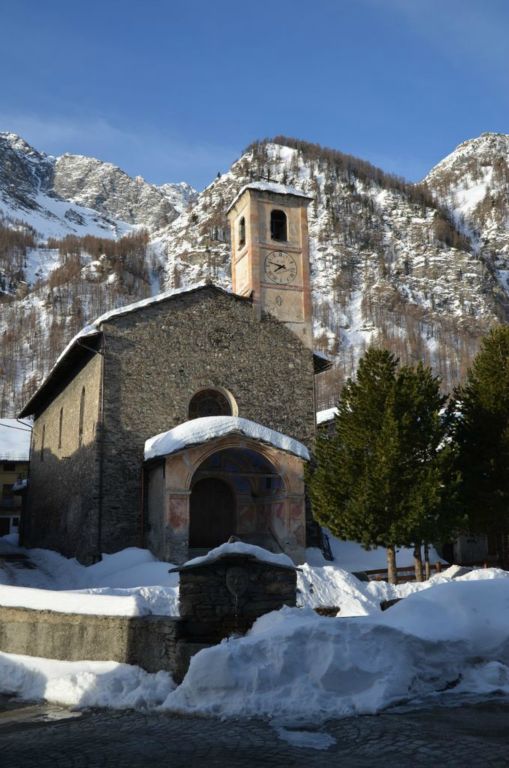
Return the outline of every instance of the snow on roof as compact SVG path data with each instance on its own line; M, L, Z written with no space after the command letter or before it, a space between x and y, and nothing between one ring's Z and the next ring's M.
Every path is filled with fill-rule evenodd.
M328 422L333 420L336 415L338 415L338 411L337 407L333 407L316 412L316 421L317 425Z
M295 196L311 200L312 196L294 187L281 184L280 183L264 181L256 181L243 186L227 210L228 213L234 206L238 200L246 190L255 190Z
M268 444L306 460L310 459L309 451L302 443L288 436L252 421L243 418L230 416L208 416L185 422L168 431L152 437L145 442L145 460L176 453L192 445L197 445L233 433L239 433L251 438Z
M0 419L0 460L15 461L29 461L30 453L31 427L27 422L25 426L16 419Z
M232 555L245 555L260 562L264 562L296 570L294 563L288 555L273 553L261 547L240 541L230 543L227 542L211 550L205 555L194 558L174 570L184 570L198 566L208 562L213 562L224 557Z

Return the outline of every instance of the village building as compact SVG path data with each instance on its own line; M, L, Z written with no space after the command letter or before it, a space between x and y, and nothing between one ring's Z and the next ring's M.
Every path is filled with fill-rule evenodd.
M29 466L31 426L13 419L0 419L0 536L18 533L22 508L22 497L26 484Z
M190 288L171 291L103 315L74 338L20 415L34 417L30 479L21 536L24 545L49 547L87 563L128 546L147 546L160 558L177 563L185 562L190 555L208 550L233 535L275 551L288 553L296 563L303 560L308 522L303 470L315 435L315 374L328 367L327 361L313 353L307 222L308 197L293 188L254 182L243 189L229 208L232 246L232 292L207 282Z

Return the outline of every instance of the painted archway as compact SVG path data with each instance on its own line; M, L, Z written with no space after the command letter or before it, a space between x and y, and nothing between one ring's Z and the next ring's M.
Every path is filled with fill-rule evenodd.
M159 557L170 562L182 563L200 552L192 550L210 548L207 542L203 548L190 546L196 542L191 517L193 513L193 489L200 480L208 478L220 479L229 484L235 496L235 524L233 533L244 541L262 546L275 552L285 551L296 563L303 562L305 551L305 515L304 460L294 454L240 434L232 433L169 455L160 463L151 468L147 478L147 528L146 545Z

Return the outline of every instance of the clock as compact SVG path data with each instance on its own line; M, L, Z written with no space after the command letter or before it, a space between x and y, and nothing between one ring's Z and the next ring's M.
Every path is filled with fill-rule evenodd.
M282 251L271 251L265 256L264 269L265 276L272 282L279 284L289 284L293 282L297 276L297 263L293 255Z

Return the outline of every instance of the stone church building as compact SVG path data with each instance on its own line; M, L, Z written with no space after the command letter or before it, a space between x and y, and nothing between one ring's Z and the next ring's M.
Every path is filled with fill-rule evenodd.
M149 547L159 558L178 563L225 541L231 534L274 551L285 551L297 562L302 561L306 542L306 513L304 467L315 433L314 375L327 367L327 361L313 353L307 222L308 198L296 190L279 185L256 182L245 187L231 205L229 213L232 238L232 293L209 283L163 294L104 314L74 338L19 416L33 416L30 477L21 535L24 545L50 547L86 563L128 546Z

